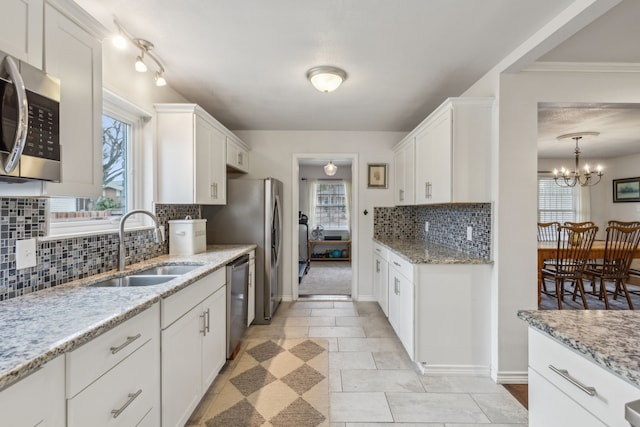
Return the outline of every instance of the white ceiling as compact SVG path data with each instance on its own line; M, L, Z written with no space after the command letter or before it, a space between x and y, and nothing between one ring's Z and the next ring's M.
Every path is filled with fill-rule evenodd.
M114 15L134 36L150 40L156 47L154 51L165 63L168 83L191 101L201 105L231 130L334 130L409 131L446 98L460 95L499 61L570 4L573 0L271 0L75 0L108 28L115 30L112 20ZM318 93L306 79L307 69L319 65L333 65L345 69L349 76L341 88L330 94Z

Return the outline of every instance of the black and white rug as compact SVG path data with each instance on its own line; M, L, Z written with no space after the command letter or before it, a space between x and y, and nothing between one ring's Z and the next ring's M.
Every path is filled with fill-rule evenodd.
M223 388L212 404L206 423L206 427L256 427L260 426L289 427L297 426L304 427L329 426L328 357L328 344L327 340L309 339L273 339L271 340L251 340L239 359Z

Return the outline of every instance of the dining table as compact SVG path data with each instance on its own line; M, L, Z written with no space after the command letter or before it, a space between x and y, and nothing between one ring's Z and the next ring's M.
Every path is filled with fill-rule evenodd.
M557 245L557 241L538 241L538 305L541 301L542 279L542 275L541 271L544 266L544 261L547 259L552 259L556 258ZM604 240L595 240L593 243L588 256L589 259L602 259L604 256L606 241ZM634 253L633 258L640 258L640 245Z

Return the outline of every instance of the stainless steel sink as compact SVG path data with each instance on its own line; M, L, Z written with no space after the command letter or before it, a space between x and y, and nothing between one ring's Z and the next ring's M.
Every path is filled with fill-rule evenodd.
M175 275L149 275L145 276L139 275L126 276L117 278L108 279L89 285L93 287L131 287L150 286L160 284L179 276Z
M188 273L202 266L203 265L163 265L146 269L139 272L133 273L132 276L147 276L170 275L180 275Z

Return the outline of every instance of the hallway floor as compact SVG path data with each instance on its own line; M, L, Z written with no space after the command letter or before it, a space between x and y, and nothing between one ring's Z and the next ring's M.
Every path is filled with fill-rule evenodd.
M329 365L330 419L332 427L418 426L450 427L494 426L498 427L527 426L528 412L503 386L496 384L488 377L421 375L415 371L407 355L377 303L341 301L306 301L291 303L282 303L271 325L252 325L247 332L247 338L322 338L329 342ZM231 369L226 365L194 413L188 426L205 427L207 410L220 392L220 387Z

